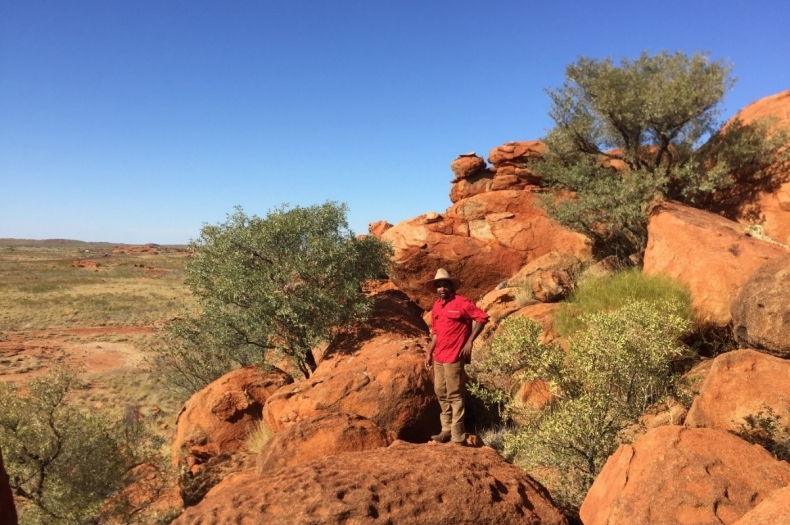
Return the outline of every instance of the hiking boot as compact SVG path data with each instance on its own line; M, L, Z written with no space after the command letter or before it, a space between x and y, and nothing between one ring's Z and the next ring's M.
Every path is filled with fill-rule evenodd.
M451 442L453 445L465 447L467 446L466 440L462 440L464 441L453 441Z
M434 435L431 436L431 440L440 443L447 443L451 438L451 433L449 432L441 432L441 433Z

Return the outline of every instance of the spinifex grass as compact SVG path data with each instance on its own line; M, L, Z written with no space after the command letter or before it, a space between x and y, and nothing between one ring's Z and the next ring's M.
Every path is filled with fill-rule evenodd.
M110 254L104 258L99 254L72 247L28 246L10 246L0 244L0 331L70 327L85 327L111 325L140 325L162 321L177 315L189 303L189 294L183 283L185 265L188 259L184 253L164 253L157 255L138 255ZM98 270L72 267L72 262L81 259L92 259L99 264ZM162 269L167 271L153 271L146 268Z

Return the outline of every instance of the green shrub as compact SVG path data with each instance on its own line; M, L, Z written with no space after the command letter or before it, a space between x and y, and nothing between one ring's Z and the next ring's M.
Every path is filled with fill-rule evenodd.
M105 412L80 409L68 399L71 391L83 387L74 372L66 369L55 371L48 376L33 380L23 395L15 385L0 381L0 440L12 490L22 503L20 510L20 524L25 525L80 525L97 523L110 516L123 517L129 508L128 502L119 497L112 503L107 502L134 479L134 468L144 463L156 467L162 459L158 452L162 440L152 439L140 420L137 411L119 421L112 421Z
M584 328L584 319L592 314L614 311L633 301L646 301L656 305L661 304L674 308L671 312L690 322L694 319L691 304L691 296L688 290L676 281L664 275L646 276L638 269L629 269L601 278L592 278L582 281L568 301L562 304L555 318L556 327L560 336L569 336Z
M764 404L762 408L756 413L743 417L744 421L739 425L739 429L736 434L747 441L761 446L767 450L776 458L783 461L790 461L790 428L772 408ZM789 411L784 410L786 419Z
M171 379L179 377L177 385L191 393L236 367L254 363L271 365L285 358L290 359L296 369L308 378L317 365L310 349L330 340L342 329L364 318L370 310L370 302L361 289L362 282L386 274L390 247L371 235L360 239L348 228L345 205L328 202L320 206L281 208L270 211L265 217L247 216L240 207L224 223L203 226L200 237L190 244L195 256L186 268L186 283L197 301L199 311L165 327L163 344L159 347L153 366Z
M525 424L506 439L506 454L550 489L559 503L571 509L578 506L606 460L622 441L622 432L635 423L648 407L671 396L679 387L679 378L670 371L672 362L687 355L689 351L678 339L691 327L689 321L676 313L682 309L679 304L666 301L649 302L638 300L626 303L616 311L588 314L583 320L585 328L570 339L567 351L558 345L530 345L527 355L523 355L523 341L532 341L531 328L527 325L528 334L510 333L525 330L521 323L506 324L500 337L504 341L502 351L514 357L502 361L517 360L524 365L518 376L525 381L541 379L548 383L555 399L541 410L522 409L520 418Z

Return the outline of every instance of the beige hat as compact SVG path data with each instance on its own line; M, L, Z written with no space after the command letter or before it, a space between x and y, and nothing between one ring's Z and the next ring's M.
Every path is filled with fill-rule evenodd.
M435 293L436 291L436 287L435 285L436 281L445 280L450 281L453 285L455 291L461 286L461 281L456 278L452 278L448 272L441 268L437 270L435 278L424 283L424 287L428 290Z

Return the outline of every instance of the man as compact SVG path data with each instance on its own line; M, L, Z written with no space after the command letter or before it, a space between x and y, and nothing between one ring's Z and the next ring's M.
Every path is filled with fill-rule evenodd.
M464 417L465 413L466 376L464 365L470 362L473 343L490 317L469 299L456 293L461 281L453 278L443 268L436 271L435 278L425 283L425 287L439 296L432 308L431 340L425 362L425 368L434 370L434 387L441 409L441 433L430 438L442 444L451 441L456 444L465 445Z

